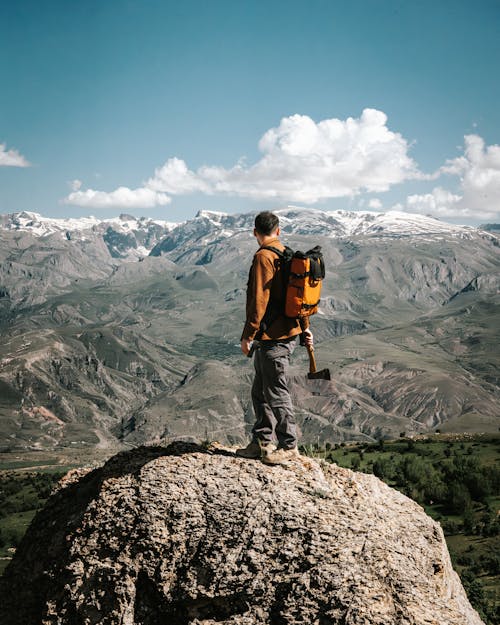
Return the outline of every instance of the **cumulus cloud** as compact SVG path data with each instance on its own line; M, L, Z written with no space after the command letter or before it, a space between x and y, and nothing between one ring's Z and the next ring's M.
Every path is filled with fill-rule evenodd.
M459 177L458 193L455 194L440 187L433 189L431 193L408 196L405 206L398 206L411 212L430 213L437 216L470 219L500 219L500 146L496 145L487 146L482 138L477 135L466 135L465 140L464 154L458 158L447 160L444 166L440 168L439 173Z
M472 217L464 208L460 215L460 206L461 196L452 193L440 187L436 187L432 192L424 194L415 194L407 197L405 205L399 204L392 208L396 210L405 210L408 212L424 214L430 214L436 217L454 217L458 216L467 217Z
M464 205L477 212L487 214L500 213L500 145L494 145L486 146L484 141L479 135L466 135L464 156L448 161L442 169L443 173L460 176L460 186L463 196L462 201Z
M317 123L307 116L298 114L283 118L278 126L265 132L258 144L262 157L250 166L243 159L229 168L214 165L204 165L195 171L190 169L184 160L175 157L169 159L144 183L143 188L127 192L139 197L140 193L152 202L149 206L167 203L170 196L197 193L212 195L222 194L257 199L273 199L310 204L329 198L352 197L363 192L384 192L394 185L409 179L423 178L416 164L408 154L409 146L405 138L387 128L387 117L383 112L373 109L365 109L360 117L343 120L332 118ZM111 193L77 190L65 199L69 203L93 207L97 201L100 206L124 206L114 202L120 200L124 192L122 188Z
M409 146L401 135L388 129L386 115L379 110L365 109L360 118L328 119L316 123L309 116L295 115L281 119L280 125L267 131L258 142L263 157L250 167L241 161L229 169L217 166L202 166L195 172L189 170L185 162L178 159L170 159L147 183L148 188L175 194L189 193L195 191L211 194L225 194L260 199L276 198L313 204L322 199L353 196L365 191L381 192L407 179L421 176L415 163L408 155Z
M210 194L212 191L210 187L200 176L189 170L186 164L183 160L174 157L169 159L162 167L155 169L154 176L147 181L145 186L149 189L160 192L178 195L200 192Z
M144 188L130 189L126 187L120 187L111 192L96 191L92 189L72 191L63 201L66 204L70 204L84 207L102 209L109 208L142 209L157 206L165 205L171 202L171 198L165 194L150 189Z
M7 150L5 144L0 144L0 166L23 167L27 167L31 166L31 165L24 156L21 155L17 150L13 149Z
M76 179L74 180L73 180L68 183L72 191L77 191L81 188L83 183L82 182L81 180Z

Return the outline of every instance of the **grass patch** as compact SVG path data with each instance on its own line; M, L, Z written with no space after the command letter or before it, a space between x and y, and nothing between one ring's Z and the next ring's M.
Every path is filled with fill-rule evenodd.
M56 483L65 474L59 466L57 470L46 469L42 472L11 471L0 473L0 574L2 574L9 562L15 550L20 543L30 523L38 510L42 507Z
M57 460L53 459L47 459L49 460L31 461L22 460L16 461L6 461L4 462L0 461L0 471L13 470L23 469L37 467L44 467L53 465L57 465Z

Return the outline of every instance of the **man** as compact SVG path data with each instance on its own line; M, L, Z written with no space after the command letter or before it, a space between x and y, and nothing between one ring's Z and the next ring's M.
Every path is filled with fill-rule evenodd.
M241 339L241 350L247 356L254 342L254 358L255 376L252 388L252 399L256 421L252 431L252 440L247 447L236 450L237 455L247 458L261 459L268 464L280 464L298 456L297 443L297 433L292 404L286 378L290 357L295 347L297 336L303 333L306 344L312 345L313 339L307 318L301 324L299 320L285 317L283 312L286 289L278 255L265 247L271 246L283 251L285 246L279 241L280 230L278 216L268 211L259 213L255 219L254 235L259 245L259 249L253 259L247 286L246 320Z

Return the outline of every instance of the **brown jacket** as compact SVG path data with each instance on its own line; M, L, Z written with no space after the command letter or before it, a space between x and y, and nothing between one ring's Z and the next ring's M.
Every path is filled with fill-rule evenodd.
M241 338L252 340L259 331L267 309L274 305L281 311L285 296L285 290L279 267L279 259L276 253L265 249L259 248L253 259L248 278L246 306L246 321ZM297 319L291 319L277 313L271 316L271 322L259 338L263 340L280 340L299 335L302 331L301 325ZM266 244L284 250L283 244L276 238ZM305 318L304 329L309 327L309 319Z

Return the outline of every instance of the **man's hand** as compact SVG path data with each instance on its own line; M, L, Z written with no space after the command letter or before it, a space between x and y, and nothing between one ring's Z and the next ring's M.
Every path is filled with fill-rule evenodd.
M313 347L314 343L313 338L313 334L309 328L303 331L304 338L304 345L306 346Z
M241 350L245 356L248 356L252 343L253 342L249 339L242 339L241 342Z

